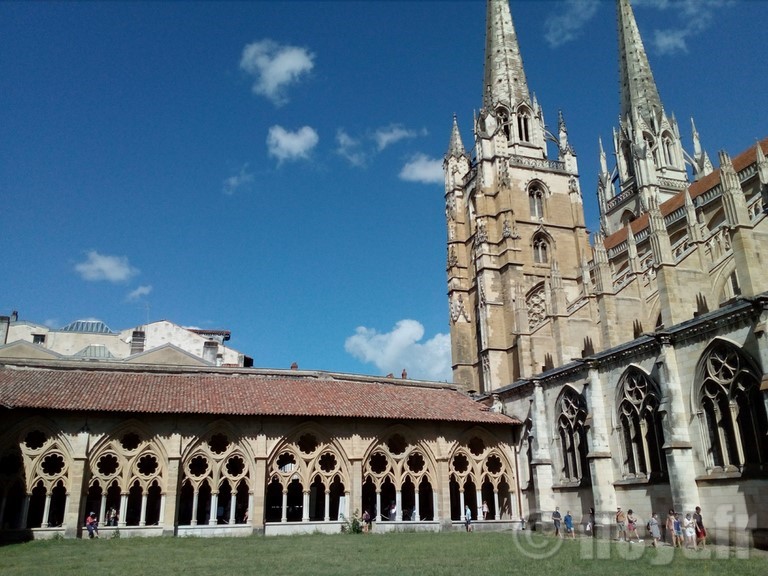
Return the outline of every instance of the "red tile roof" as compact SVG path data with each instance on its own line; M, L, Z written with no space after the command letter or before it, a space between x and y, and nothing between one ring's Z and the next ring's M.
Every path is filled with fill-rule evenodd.
M690 184L689 193L692 200L716 186L720 181L720 168L697 181ZM737 173L754 163L756 159L756 145L751 147L732 159L732 163ZM679 193L659 206L662 216L667 216L684 205L684 191ZM604 245L606 249L610 249L627 240L627 231L626 226L605 238ZM648 213L644 213L629 225L635 235L648 226ZM759 142L762 149L768 155L768 137Z
M406 382L321 372L222 370L199 369L171 370L155 367L85 367L79 362L34 363L0 364L0 406L10 408L147 413L296 416L445 421L507 425L519 422L515 419L493 412L447 384Z

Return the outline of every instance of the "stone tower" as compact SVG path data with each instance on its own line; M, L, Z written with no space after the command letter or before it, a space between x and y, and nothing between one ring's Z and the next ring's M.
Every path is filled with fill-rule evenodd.
M447 269L454 382L470 390L487 392L582 355L581 338L570 337L566 305L584 291L580 283L582 268L590 255L575 152L569 143L565 122L560 112L555 133L547 128L541 107L529 91L508 0L488 0L482 107L474 118L475 158L468 154L462 142L456 117L444 163L447 230ZM548 143L557 150L556 160L548 156Z
M620 100L619 128L614 129L613 141L617 162L614 171L608 171L602 144L600 142L601 173L598 180L598 197L602 232L607 236L621 229L628 223L651 211L653 205L659 205L684 190L689 182L686 163L691 164L694 180L712 172L712 165L706 153L701 151L697 133L692 123L694 138L694 155L687 154L682 147L678 125L674 116L668 116L663 107L647 56L629 0L618 0L617 5Z

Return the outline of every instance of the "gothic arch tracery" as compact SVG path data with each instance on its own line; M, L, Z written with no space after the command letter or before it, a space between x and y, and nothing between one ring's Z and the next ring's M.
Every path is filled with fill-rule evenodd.
M707 347L697 366L694 407L700 426L702 444L705 451L705 464L708 472L721 471L755 472L768 470L768 442L764 434L768 424L765 405L760 395L761 369L739 346L718 337Z

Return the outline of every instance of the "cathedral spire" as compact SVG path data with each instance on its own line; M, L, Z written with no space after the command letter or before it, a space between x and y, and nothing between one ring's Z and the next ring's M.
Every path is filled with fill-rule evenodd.
M453 116L453 123L447 155L450 156L462 156L466 154L459 130L456 113Z
M516 34L513 24L508 0L487 0L487 18L483 104L486 109L493 109L496 103L503 103L510 108L521 102L531 102Z
M662 109L660 97L629 0L618 0L618 23L621 113L621 119L640 117L650 124Z

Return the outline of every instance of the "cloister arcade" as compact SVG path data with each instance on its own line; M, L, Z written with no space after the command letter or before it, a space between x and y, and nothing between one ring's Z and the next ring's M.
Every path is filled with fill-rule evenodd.
M519 515L514 496L514 469L495 436L477 425L454 435L453 441L399 424L363 438L344 436L318 425L300 425L281 437L252 433L222 421L208 424L197 437L168 431L162 419L147 425L131 419L111 426L107 421L89 423L89 429L66 433L67 425L57 429L43 418L33 418L27 425L19 424L0 446L0 530L38 531L36 538L65 531L70 520L80 524L89 512L97 513L102 531L122 530L129 535L178 534L284 533L304 531L306 525L313 531L337 532L346 519L368 510L376 522L386 523L389 530L406 521L435 531L464 521L464 504L470 505L475 520L482 518L482 501L488 502L488 521L517 521Z

